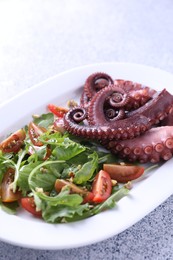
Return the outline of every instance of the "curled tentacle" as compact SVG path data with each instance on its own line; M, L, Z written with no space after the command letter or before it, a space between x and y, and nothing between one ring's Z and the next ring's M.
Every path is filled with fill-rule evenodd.
M112 87L108 87L113 89L113 93L109 98L108 96L108 101L111 106L114 107L125 107L125 105L127 105L129 101L129 97L127 93L122 89L120 87L110 86Z
M125 118L124 106L128 101L128 96L125 92L125 91L118 87L114 86L110 85L112 86L107 87L102 90L99 91L93 98L90 103L90 105L88 108L88 119L89 125L103 125L109 123L109 119L111 118L107 117L107 109L109 112L109 109L114 109L115 111L115 116L117 116L121 119ZM119 103L117 103L117 111L115 110L116 106L115 105L112 107L109 101L115 93L115 95L120 94L122 97L122 101L121 99Z
M118 110L119 109L111 108L107 108L109 109L105 109L105 115L108 120L112 121L119 120L125 118L125 110L123 108Z
M107 74L102 72L98 72L89 76L86 81L84 87L84 91L89 98L92 98L95 93L104 88L112 84L113 84L113 79Z
M70 119L76 123L79 123L83 121L87 118L87 113L85 109L81 107L75 107L71 109L70 112Z

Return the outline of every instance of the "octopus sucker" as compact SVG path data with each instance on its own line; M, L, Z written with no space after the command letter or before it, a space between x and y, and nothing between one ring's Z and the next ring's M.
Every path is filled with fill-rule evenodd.
M154 146L154 150L159 153L161 153L164 149L164 145L162 143L158 143Z
M135 155L140 155L142 151L141 147L135 147L133 151L134 155L137 156ZM135 156L135 158L136 158L136 157Z
M173 138L168 138L165 142L165 146L169 149L173 149Z
M154 163L164 160L169 160L173 154L173 96L164 88L160 92L154 89L145 85L127 80L119 79L113 80L111 76L105 73L97 72L89 76L86 80L80 100L80 105L69 110L64 116L64 128L69 132L74 135L96 141L104 147L117 155L121 158L128 160L131 162L136 161L143 163L149 162Z
M149 154L148 155L152 153L153 149L153 147L148 145L147 147L146 145L143 149L145 154Z
M166 161L172 158L172 152L169 150L164 150L161 155L162 159L164 159Z

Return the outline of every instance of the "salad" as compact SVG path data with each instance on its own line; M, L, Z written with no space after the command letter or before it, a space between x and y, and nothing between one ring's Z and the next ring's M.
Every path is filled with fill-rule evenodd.
M4 140L0 143L0 207L7 212L13 214L17 214L19 209L24 209L36 217L42 218L45 221L51 223L62 223L75 221L90 217L103 211L114 207L117 201L126 196L131 188L130 181L141 176L145 171L144 167L137 165L127 165L124 163L118 163L118 159L109 152L99 148L97 145L86 140L72 136L64 130L62 121L63 116L67 111L67 109L50 104L48 107L49 111L45 114L39 116L34 115L30 123L17 131L11 134Z

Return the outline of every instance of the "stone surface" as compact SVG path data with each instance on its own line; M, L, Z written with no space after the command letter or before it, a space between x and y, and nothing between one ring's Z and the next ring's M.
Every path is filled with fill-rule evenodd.
M139 63L160 68L170 72L173 72L173 4L172 0L160 0L156 1L150 0L141 1L135 0L128 1L124 0L82 0L63 0L59 1L53 0L31 0L27 1L17 0L0 0L0 103L10 98L24 90L40 82L65 70L79 66L93 63L114 61ZM155 259L159 260L173 259L173 195L168 200L135 225L120 234L100 243L76 249L53 251L32 250L0 242L0 259L4 260L15 259L41 259L50 260L104 259L132 260Z

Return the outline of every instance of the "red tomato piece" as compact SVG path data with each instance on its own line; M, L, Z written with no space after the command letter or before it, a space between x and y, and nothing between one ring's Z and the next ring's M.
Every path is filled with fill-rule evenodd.
M21 129L17 131L10 135L10 136L0 143L0 151L1 149L4 153L8 153L12 152L17 153L20 149L26 136L25 130Z
M92 187L92 191L94 195L93 200L93 202L100 203L104 201L111 195L112 187L112 183L110 175L105 171L104 170L100 170L97 175L96 175L94 180L93 183Z
M68 111L69 110L63 107L57 106L53 104L49 104L48 107L48 108L50 111L51 112L58 117L62 118Z
M103 167L103 169L109 173L110 177L118 182L122 183L126 183L126 182L134 180L138 178L144 173L145 169L144 167L136 165L130 165L112 164L104 164Z
M34 123L32 122L31 122L28 127L28 131L31 142L36 146L42 146L43 144L40 140L39 142L39 138L45 131L46 133L46 129L42 127L40 127Z
M6 203L16 201L21 197L21 192L17 191L14 193L11 188L10 185L14 180L14 169L10 168L4 173L4 174L1 185L1 198L2 202L8 202Z
M24 209L32 214L37 217L41 217L42 215L41 211L36 211L36 206L34 200L34 198L32 197L23 197L22 199L21 197L20 203L21 201L21 205Z
M83 204L88 203L93 203L94 193L89 191L88 192L87 191L85 195L84 193L83 200Z

